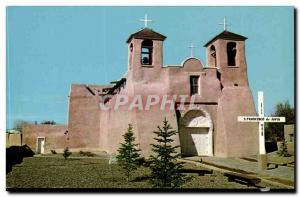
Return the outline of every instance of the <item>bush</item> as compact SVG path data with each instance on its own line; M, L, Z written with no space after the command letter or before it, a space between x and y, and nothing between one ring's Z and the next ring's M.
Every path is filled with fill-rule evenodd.
M53 121L48 121L50 120L46 121L42 121L41 124L55 125L56 125L56 122L52 120Z
M146 159L142 165L143 165L143 166L148 168L148 166L149 168L151 164L151 160L147 159L147 161Z
M53 154L57 154L58 153L54 150L51 150L52 155Z
M86 151L88 152L82 151L81 151L78 153L82 156L92 157L96 156L94 153L90 152Z
M144 166L146 162L145 158L143 157L141 157L137 159L137 165L140 166Z
M291 155L288 154L287 145L287 144L285 140L285 139L281 142L280 147L280 148L277 152L278 155L283 157L287 157Z
M66 159L73 153L69 151L68 147L67 146L64 150L63 157Z
M143 157L141 157L136 160L138 166L149 167L150 167L151 161L152 160L146 159Z

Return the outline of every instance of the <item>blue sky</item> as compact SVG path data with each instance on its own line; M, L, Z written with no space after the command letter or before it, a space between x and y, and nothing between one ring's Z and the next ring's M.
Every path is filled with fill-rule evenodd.
M265 106L265 113L269 115L278 101L288 100L294 107L294 7L7 7L7 127L11 128L14 121L19 119L31 121L54 120L59 123L67 123L68 100L69 88L72 83L93 84L105 84L120 78L127 70L127 47L126 40L130 34L139 30L144 25L138 20L144 17L145 12L154 21L148 26L168 37L164 43L164 64L180 64L190 53L187 47L192 42L196 45L195 56L199 58L206 64L206 54L203 45L213 37L222 31L223 27L218 24L226 17L230 24L229 31L249 37L246 43L246 54L249 82L256 104L257 100L257 91L264 90Z

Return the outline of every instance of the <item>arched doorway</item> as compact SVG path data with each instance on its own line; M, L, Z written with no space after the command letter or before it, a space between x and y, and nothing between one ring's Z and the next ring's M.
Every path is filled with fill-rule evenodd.
M181 147L181 152L183 156L213 156L213 126L212 121L209 115L205 110L199 108L197 109L193 109L182 113L179 128L180 143Z

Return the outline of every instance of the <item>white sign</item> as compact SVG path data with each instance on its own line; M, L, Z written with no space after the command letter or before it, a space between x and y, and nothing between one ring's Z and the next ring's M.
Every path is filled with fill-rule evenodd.
M285 117L265 117L249 116L238 116L238 121L241 122L257 122L261 121L266 122L286 122Z
M264 92L260 91L258 93L258 116L238 116L238 118L237 118L239 122L258 122L259 126L259 153L262 154L266 154L265 145L265 140L264 123L267 122L284 122L286 121L285 117L265 117L264 114L263 94L263 93Z

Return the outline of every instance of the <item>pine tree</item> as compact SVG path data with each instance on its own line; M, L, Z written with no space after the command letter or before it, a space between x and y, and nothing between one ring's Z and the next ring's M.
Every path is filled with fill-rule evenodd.
M133 133L133 129L131 124L129 124L127 131L124 135L123 135L125 143L121 143L121 147L118 150L117 160L119 165L122 167L126 175L127 179L127 181L129 181L132 173L137 169L139 162L140 156L139 151L141 150L137 149L137 144L134 144L135 138Z
M150 167L151 171L151 182L154 188L173 188L180 187L184 182L184 175L179 172L183 167L181 162L177 162L177 160L180 156L180 154L176 153L176 149L180 146L172 146L173 141L172 136L176 135L177 132L171 127L165 118L163 122L163 127L158 126L158 131L153 131L158 137L154 138L157 142L157 144L151 144L153 153L156 155L150 155L151 163Z

